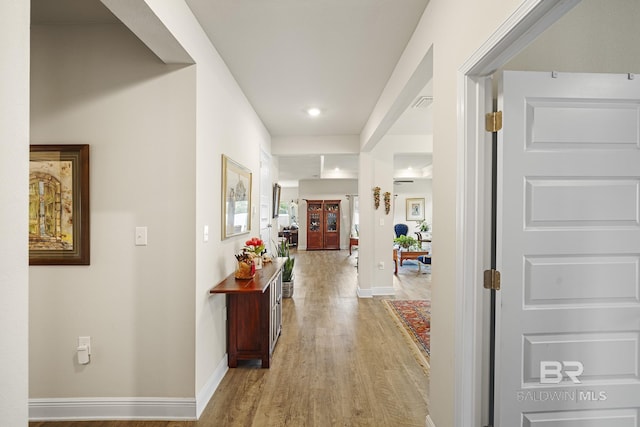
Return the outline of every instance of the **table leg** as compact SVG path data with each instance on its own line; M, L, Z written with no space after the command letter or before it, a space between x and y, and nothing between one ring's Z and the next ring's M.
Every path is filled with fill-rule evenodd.
M393 260L395 268L394 270L394 274L397 274L398 270L397 258L398 258L397 250L395 248L393 251Z

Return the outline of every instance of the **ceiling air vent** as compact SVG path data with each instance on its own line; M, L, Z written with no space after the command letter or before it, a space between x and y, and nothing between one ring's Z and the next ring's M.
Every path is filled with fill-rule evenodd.
M424 109L428 107L433 101L433 97L431 96L419 96L412 106L412 108L417 109Z

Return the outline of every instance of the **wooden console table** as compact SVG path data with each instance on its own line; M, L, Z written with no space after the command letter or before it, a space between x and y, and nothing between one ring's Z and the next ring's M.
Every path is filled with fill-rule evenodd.
M261 359L263 368L269 368L271 356L282 329L282 269L285 258L276 258L273 262L264 264L263 269L257 270L253 279L243 280L235 279L233 273L209 291L213 294L226 294L227 318L227 340L228 366L232 368L237 367L238 360Z

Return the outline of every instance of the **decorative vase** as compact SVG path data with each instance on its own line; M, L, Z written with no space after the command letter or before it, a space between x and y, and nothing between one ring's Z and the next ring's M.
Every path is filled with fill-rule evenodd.
M236 279L252 279L255 275L255 270L256 268L254 263L252 260L246 261L237 261L237 268L234 275Z
M262 269L263 265L263 260L261 256L255 256L253 259L256 271L258 269Z

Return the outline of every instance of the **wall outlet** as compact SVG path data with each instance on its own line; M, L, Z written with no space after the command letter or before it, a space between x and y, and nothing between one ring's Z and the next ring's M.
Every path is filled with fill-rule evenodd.
M378 269L380 270L384 270L385 266L384 267L384 262L382 261L381 260L378 264Z

